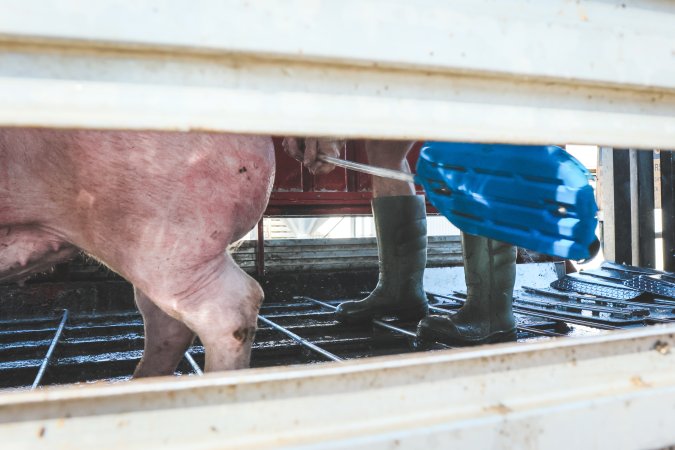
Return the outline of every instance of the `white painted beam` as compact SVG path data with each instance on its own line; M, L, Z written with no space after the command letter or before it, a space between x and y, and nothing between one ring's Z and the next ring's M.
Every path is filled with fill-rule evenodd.
M0 433L4 448L130 448L267 448L276 447L385 449L400 446L407 448L490 448L605 449L662 448L675 443L675 326L657 326L581 339L566 338L344 362L346 363L260 369L177 379L162 378L109 385L103 384L0 395Z
M6 0L0 18L0 125L112 128L205 129L254 133L339 135L353 137L376 137L536 143L583 143L636 148L675 148L675 4L653 0L620 1L504 0L497 2L486 0L398 2L371 0L264 2L226 1L177 2L140 0L131 4L110 0L84 3L80 1Z

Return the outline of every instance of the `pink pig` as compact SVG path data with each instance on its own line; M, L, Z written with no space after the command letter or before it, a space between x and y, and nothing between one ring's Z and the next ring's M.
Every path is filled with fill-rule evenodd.
M229 244L239 239L258 222L266 206L273 182L274 154L271 138L228 134L131 131L88 131L0 128L0 281L15 280L69 258L82 249L133 283L137 304L144 317L146 339L143 357L134 376L171 375L197 333L206 348L206 371L234 369L248 366L258 310L264 294L258 283L241 270L226 251Z

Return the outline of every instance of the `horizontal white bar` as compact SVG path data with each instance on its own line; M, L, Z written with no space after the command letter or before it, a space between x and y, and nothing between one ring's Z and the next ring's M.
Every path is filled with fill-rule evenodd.
M136 1L132 6L109 0L83 4L78 1L7 0L0 21L0 125L109 128L204 129L235 132L525 143L572 143L644 148L675 148L675 5L647 0L619 3L601 1L571 2L551 0L532 3L525 0L424 1L407 4L372 0L331 2L301 0L282 2L202 1L187 6L181 2Z
M103 384L0 395L0 435L6 448L27 448L41 444L50 448L146 448L150 447L247 448L293 447L374 449L402 445L408 448L660 448L675 443L675 351L675 325L653 327L581 339L566 338L522 344L512 344L344 362L340 365L330 364L252 370L177 379L162 378L109 385Z
M175 0L137 0L131 4L117 0L86 2L79 0L5 0L0 18L0 36L9 41L47 41L60 40L116 48L159 48L197 53L233 53L292 59L419 69L513 75L675 90L675 48L675 4L654 0L621 1L507 0L419 0L412 3L386 0L276 0L255 3L243 0L186 2Z

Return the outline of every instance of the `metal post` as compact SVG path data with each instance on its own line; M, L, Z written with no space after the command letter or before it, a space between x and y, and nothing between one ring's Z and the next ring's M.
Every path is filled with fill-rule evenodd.
M655 268L654 194L653 151L647 151L614 149L605 147L600 150L599 179L599 199L602 212L602 234L605 259L620 263Z
M629 212L631 211L631 194L630 152L626 150L614 149L610 151L613 162L613 170L610 175L603 173L605 183L608 175L612 177L612 189L611 193L613 200L610 204L602 206L606 213L608 208L612 208L614 213L614 234L613 238L614 252L614 256L613 261L624 264L632 264L632 234L631 222L632 216Z
M637 257L633 256L633 262L642 267L651 268L655 268L656 263L655 244L655 233L654 210L655 205L654 196L654 151L645 151L631 150L635 155L635 180L633 180L633 171L631 171L631 187L637 191L632 195L637 201L631 205L631 211L635 211L636 219L632 221L634 229L637 229Z
M675 152L671 151L660 151L661 177L661 195L663 242L664 269L671 272L675 272L675 170Z
M261 277L265 275L265 266L264 243L264 229L263 225L264 217L258 222L257 229L257 234L256 257L256 268L258 277Z

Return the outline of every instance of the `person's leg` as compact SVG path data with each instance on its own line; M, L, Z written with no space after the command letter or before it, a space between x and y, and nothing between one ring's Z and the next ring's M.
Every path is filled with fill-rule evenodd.
M467 297L465 305L453 316L429 316L419 322L417 336L424 340L442 342L452 345L467 345L509 341L515 340L516 336L515 320L512 309L512 299L515 280L516 258L516 247L508 244L483 237L462 233L462 239Z
M395 316L403 320L419 320L427 314L427 302L422 283L423 274L426 263L426 249L427 243L425 202L423 197L415 195L414 185L406 182L377 177L373 177L373 194L372 209L375 222L379 257L379 275L378 284L369 296L363 300L346 302L339 305L336 315L339 320L346 322L361 322L384 316ZM366 150L370 165L411 172L406 157L413 142L371 140L366 142Z
M410 174L411 171L406 157L414 142L408 141L368 140L365 146L369 164L374 166L406 172ZM411 196L415 195L414 185L407 182L374 176L373 175L372 180L373 198L397 196Z

